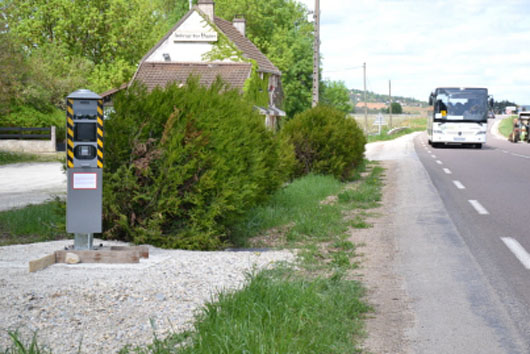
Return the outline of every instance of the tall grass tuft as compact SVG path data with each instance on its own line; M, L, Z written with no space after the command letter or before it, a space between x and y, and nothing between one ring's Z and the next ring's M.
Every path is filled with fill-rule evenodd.
M0 352L6 354L51 354L52 352L46 349L39 346L37 340L37 336L35 332L30 342L26 343L21 339L19 333L15 331L16 332L10 332L8 333L11 339L12 343L9 348L0 348Z
M289 223L292 227L288 236L292 239L297 239L302 235L324 236L338 229L340 222L341 214L339 209L331 205L322 204L321 201L328 196L338 193L343 185L332 176L308 175L295 181L275 194L267 204L257 207L249 211L243 221L236 225L232 230L232 241L238 245L245 245L247 239L265 230L283 226Z
M363 203L369 207L373 207L375 203L381 201L382 195L381 189L382 183L380 178L384 171L383 167L375 166L368 177L355 189L347 190L339 194L338 197L339 202L344 203L358 203L361 207Z
M361 286L355 281L328 279L321 278L311 280L300 278L293 279L276 276L263 272L252 278L250 282L242 291L221 295L217 303L207 304L195 325L195 331L192 335L192 344L182 349L181 353L358 353L352 333L359 333L362 326L362 314L370 310L368 306L359 301L363 293Z

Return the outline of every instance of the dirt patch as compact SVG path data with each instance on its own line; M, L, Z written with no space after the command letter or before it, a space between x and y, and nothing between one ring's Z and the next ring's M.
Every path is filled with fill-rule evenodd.
M365 220L374 227L366 229L352 229L349 240L358 246L357 252L360 258L359 268L354 271L354 276L358 277L367 289L367 301L374 309L374 313L368 315L366 322L367 337L362 348L365 353L405 353L410 351L409 344L405 338L405 331L412 327L414 318L410 309L410 301L403 287L403 280L395 272L396 242L391 232L392 214L396 207L395 200L396 186L392 177L395 169L394 163L388 161L381 164L386 170L385 186L383 190L383 205L377 209L371 210L371 216Z
M271 229L263 233L248 240L250 247L254 248L258 247L279 248L283 247L287 243L286 239L286 235L290 229L294 226L294 223L289 223L289 224L274 228Z

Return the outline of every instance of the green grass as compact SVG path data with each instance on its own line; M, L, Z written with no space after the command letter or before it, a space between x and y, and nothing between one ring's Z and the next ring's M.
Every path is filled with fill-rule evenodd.
M198 316L194 331L170 337L164 341L159 341L144 349L135 349L139 353L271 353L360 353L355 344L358 337L351 333L360 333L362 328L362 315L371 309L359 300L365 292L358 282L337 278L328 278L306 279L299 277L286 275L286 271L261 272L252 277L248 285L242 290L237 292L221 294L217 302L206 305ZM192 343L179 349L178 343Z
M384 171L384 169L376 165L372 170L370 174L363 183L356 188L346 190L338 195L339 202L344 203L356 203L357 206L361 204L367 204L371 207L375 207L377 202L381 200L382 196L381 189L382 183L380 179Z
M40 155L24 153L12 152L0 151L0 165L4 165L9 164L27 162L49 162L60 161L60 158L56 155Z
M333 233L340 232L341 227L339 221L341 217L340 210L332 205L326 205L319 203L328 196L338 193L343 187L342 183L330 176L309 175L295 181L285 188L276 193L267 204L253 209L248 213L243 221L234 227L232 234L233 241L239 246L245 246L248 239L266 230L288 224L294 224L289 233L290 240L298 240L304 235L311 235L317 237L324 237Z
M501 134L506 137L510 135L513 130L513 120L517 118L516 116L511 116L511 117L503 119L499 124L498 129L500 133Z
M38 205L30 205L23 208L4 211L0 212L0 246L16 244L39 242L57 239L61 239L66 236L64 231L58 231L65 229L64 203L56 201Z

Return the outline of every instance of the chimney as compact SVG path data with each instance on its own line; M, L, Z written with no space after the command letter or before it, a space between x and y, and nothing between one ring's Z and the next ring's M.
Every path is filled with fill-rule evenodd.
M213 0L199 0L198 3L198 7L200 11L207 15L210 21L214 22L215 10L214 11L215 5L215 4Z
M244 36L246 36L246 20L242 17L244 16L235 15L238 16L233 19L233 24L236 29Z

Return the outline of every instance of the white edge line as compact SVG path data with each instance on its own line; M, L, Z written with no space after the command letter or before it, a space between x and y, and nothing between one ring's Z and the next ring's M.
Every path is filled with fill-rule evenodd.
M501 238L501 239L510 250L517 258L523 265L526 269L530 270L530 255L519 243L519 242L512 238L508 237L503 237L505 238Z
M460 181L454 180L453 182L455 186L459 189L464 190L462 189L466 189L465 187Z
M471 204L480 215L487 215L490 213L476 200L469 200L468 202Z
M447 174L452 174L452 173L448 168L444 168L443 171Z
M528 159L530 158L530 156L520 154L516 153L512 153L511 155L517 157Z
M442 165L443 164L442 161L438 160L436 162L437 164Z

